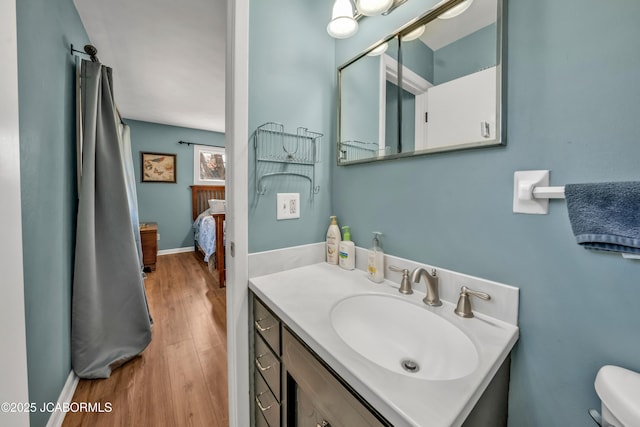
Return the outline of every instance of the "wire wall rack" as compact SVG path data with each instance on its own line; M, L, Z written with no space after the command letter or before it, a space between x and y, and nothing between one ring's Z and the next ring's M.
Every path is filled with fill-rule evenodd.
M339 160L343 162L375 158L378 154L379 145L375 143L364 142L355 140L350 140L348 141L343 141L339 143Z
M278 176L286 176L308 180L310 185L310 199L320 191L315 182L315 165L320 162L322 133L312 132L303 127L299 127L295 134L285 132L283 123L267 122L256 129L254 141L255 155L255 170L256 190L259 195L265 194L266 190L264 183L265 179Z

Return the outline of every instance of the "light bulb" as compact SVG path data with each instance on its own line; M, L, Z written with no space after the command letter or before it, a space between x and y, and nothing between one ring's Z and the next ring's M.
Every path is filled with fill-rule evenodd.
M327 27L327 31L332 37L341 39L350 37L356 33L358 28L358 23L353 18L343 17L338 17L330 22Z
M386 51L388 47L388 43L386 42L378 46L372 50L366 55L370 56L378 56L382 54Z
M402 36L402 41L410 41L414 40L418 38L424 33L425 29L425 25L416 28L410 32Z
M359 13L366 16L373 16L378 15L386 11L390 8L393 3L393 0L357 0L356 7Z
M466 0L457 5L438 16L438 18L443 19L450 19L455 17L461 14L469 8L474 0Z
M353 17L353 8L350 0L336 0L333 6L332 18L327 27L327 31L333 38L348 38L357 32L358 28L358 24Z

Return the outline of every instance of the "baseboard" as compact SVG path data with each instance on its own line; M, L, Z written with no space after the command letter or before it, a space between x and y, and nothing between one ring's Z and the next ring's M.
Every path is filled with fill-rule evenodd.
M192 252L194 251L194 246L189 247L177 248L163 250L159 250L157 255L160 256L174 254Z
M61 392L58 399L56 407L59 407L65 404L69 404L72 400L77 386L80 378L76 376L73 370L72 370L69 375ZM65 418L66 412L62 411L54 411L51 415L45 427L61 427Z

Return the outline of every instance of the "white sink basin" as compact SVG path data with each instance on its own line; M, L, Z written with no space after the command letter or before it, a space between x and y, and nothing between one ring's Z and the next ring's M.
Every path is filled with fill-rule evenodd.
M477 349L469 338L459 329L451 323L428 309L393 296L380 294L364 294L345 298L334 306L331 313L332 326L344 342L363 357L388 370L415 378L430 380L451 380L461 378L470 374L477 368L479 360Z

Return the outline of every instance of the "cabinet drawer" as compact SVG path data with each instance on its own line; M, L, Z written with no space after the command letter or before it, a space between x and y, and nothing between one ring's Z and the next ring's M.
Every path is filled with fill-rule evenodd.
M143 231L140 233L141 239L141 241L146 244L154 244L157 239L157 236L156 231Z
M254 325L255 329L265 340L277 355L280 356L280 324L279 319L274 316L257 298L254 298L254 306L253 310L254 318Z
M254 362L256 372L260 373L278 401L281 399L280 394L281 365L279 359L267 345L259 335L258 333L255 333L254 341L255 345L255 357Z
M155 259L157 255L157 246L154 241L154 243L148 244L144 244L143 242L143 252L145 257L149 257L150 258Z
M257 421L263 416L267 423L271 427L280 427L280 404L272 393L260 374L256 371L254 375L255 391L256 419L257 426L261 424Z

